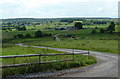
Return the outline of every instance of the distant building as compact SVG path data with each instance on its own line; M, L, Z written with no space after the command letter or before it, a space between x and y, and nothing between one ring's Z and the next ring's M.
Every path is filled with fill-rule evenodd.
M72 31L73 30L79 30L79 29L73 26L74 27L66 27L66 30Z
M75 30L79 30L79 29L73 26L68 26L70 27L56 27L55 30L66 30L70 31Z

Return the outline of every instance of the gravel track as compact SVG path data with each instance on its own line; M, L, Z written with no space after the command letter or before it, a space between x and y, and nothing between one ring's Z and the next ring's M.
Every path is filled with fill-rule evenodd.
M118 54L114 54L101 52L90 51L90 55L94 56L96 57L98 62L97 64L84 67L78 68L74 68L67 70L56 71L44 73L36 73L18 76L21 77L118 77ZM69 52L69 53L73 52L72 49L56 48L47 47L37 46L33 46L31 47L42 48L51 49L60 51ZM73 53L84 52L87 50L78 50L74 49L75 52ZM23 46L27 47L29 45L17 44L15 45Z

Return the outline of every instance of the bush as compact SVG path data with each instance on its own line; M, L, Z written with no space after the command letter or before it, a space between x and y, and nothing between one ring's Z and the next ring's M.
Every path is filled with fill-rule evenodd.
M100 29L100 33L105 33L105 30L104 29Z
M95 34L96 32L95 28L94 30L91 31L92 34Z
M41 36L47 37L52 36L51 32L50 34L44 34Z
M17 38L17 35L15 35L14 38Z
M83 26L81 22L76 22L74 26L79 29L83 29L83 27L81 26Z
M20 27L16 27L17 30L20 31L26 31L26 27L24 26Z
M114 22L111 22L107 29L107 30L110 34L114 32L112 31L115 31L115 26L116 26Z
M31 38L31 35L30 34L26 34L25 37L26 38Z
M23 38L24 37L23 34L18 34L14 37L19 38Z
M36 31L35 33L35 37L42 37L43 35L41 31Z
M98 29L98 27L95 27L95 29Z

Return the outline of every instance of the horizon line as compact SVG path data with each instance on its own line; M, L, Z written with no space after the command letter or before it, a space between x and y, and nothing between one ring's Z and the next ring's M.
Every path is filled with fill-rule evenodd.
M92 17L94 16L81 17L77 16L79 17L75 16L71 17L73 16L71 16L67 16L69 17L17 17L5 18L0 18L1 19L41 19L54 18L119 18L117 17L109 17L105 16L107 17L103 16L98 17L100 16L96 16Z

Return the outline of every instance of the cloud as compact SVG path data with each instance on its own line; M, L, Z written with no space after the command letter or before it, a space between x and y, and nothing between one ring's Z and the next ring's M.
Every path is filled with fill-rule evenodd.
M2 13L2 15L0 15L1 18L5 18L18 17L50 17L67 16L110 16L115 17L117 13L117 6L116 8L118 0L1 0L0 4L1 10L0 8L0 13ZM114 11L111 11L112 10Z
M102 12L104 9L104 7L101 7L97 9L97 12Z

